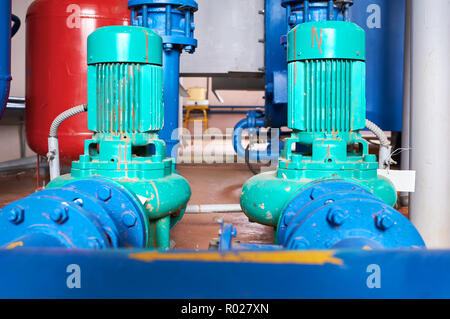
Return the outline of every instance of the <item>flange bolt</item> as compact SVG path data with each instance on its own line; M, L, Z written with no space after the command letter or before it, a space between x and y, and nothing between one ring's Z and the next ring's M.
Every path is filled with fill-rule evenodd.
M296 237L293 241L291 245L291 249L299 249L297 250L307 249L309 246L309 242L303 237Z
M97 195L98 199L103 200L101 201L106 201L110 199L112 195L111 193L111 189L108 187L104 186L97 188Z
M169 43L165 43L164 45L163 43L163 49L166 51L171 51L173 48L173 44Z
M331 209L330 209L328 214L327 216L327 220L331 225L336 226L341 226L345 221L348 217L348 212L345 211L339 208L333 208Z
M21 223L24 219L24 210L22 207L18 206L17 206L13 208L7 213L7 218L11 223L16 224L16 225Z
M294 212L289 212L285 214L284 219L284 225L288 226L292 220L294 218L295 214Z
M99 240L100 239L94 238L90 238L88 242L88 246L93 249L99 249L101 248L101 244Z
M122 220L125 225L129 228L133 227L135 226L137 221L137 217L131 212L127 212L123 214Z
M50 218L55 222L59 224L63 224L68 218L68 208L66 207L57 207L57 208L53 210L50 214Z
M386 230L390 228L395 224L390 213L386 212L383 212L376 216L376 226L381 230Z
M317 198L326 194L326 190L322 187L318 186L315 186L311 191L310 197L312 200L317 199Z

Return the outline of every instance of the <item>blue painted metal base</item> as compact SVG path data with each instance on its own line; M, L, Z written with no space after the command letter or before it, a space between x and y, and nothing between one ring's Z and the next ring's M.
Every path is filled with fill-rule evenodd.
M134 247L141 248L148 247L148 222L144 211L137 197L122 186L112 181L99 178L95 178L72 182L61 188L52 188L41 191L6 206L0 210L0 247L12 248L17 247L57 247L87 249L97 249L127 247Z
M345 248L361 249L411 248L425 247L425 243L418 232L409 220L383 201L372 194L370 190L351 182L342 180L330 180L322 181L318 180L314 184L298 193L284 208L277 227L277 243L291 249L322 249Z
M236 229L230 224L222 224L219 243L219 250L251 250L284 249L300 250L315 249L375 249L424 248L425 244L419 233L410 221L393 208L377 197L368 189L347 180L328 179L324 180L317 180L293 194L289 202L283 208L275 232L275 245L232 244L232 240L236 235Z
M357 298L450 298L450 251L417 250L361 251L322 251L230 252L226 253L206 252L189 252L163 253L123 250L92 251L24 249L0 250L0 283L0 298L150 298L154 299L175 298L202 298L206 299L229 298ZM68 265L79 265L81 288L68 288L67 279L74 272ZM373 286L373 275L379 279L379 289ZM278 279L268 278L268 274L275 274ZM379 270L376 275L373 269Z

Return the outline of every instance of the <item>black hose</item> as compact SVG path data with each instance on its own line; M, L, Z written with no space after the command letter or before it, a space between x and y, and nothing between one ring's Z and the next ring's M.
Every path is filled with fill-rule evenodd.
M19 30L21 25L21 21L19 17L13 14L11 15L11 19L14 23L11 29L11 37L13 37Z
M250 171L255 175L259 174L258 173L252 166L249 160L249 150L250 144L248 145L247 146L245 150L245 161Z

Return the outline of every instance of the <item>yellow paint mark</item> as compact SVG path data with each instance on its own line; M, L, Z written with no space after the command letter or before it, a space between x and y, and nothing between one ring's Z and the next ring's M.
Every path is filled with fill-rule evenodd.
M189 261L212 262L242 262L259 263L282 264L296 264L319 265L323 265L327 263L339 265L343 265L343 260L334 256L335 251L329 250L325 251L291 251L269 252L241 252L237 253L231 252L227 253L209 252L201 253L197 252L191 253L167 253L151 252L135 253L129 254L129 258L146 262L163 261Z
M23 246L23 242L21 241L17 242L15 242L10 244L5 248L8 249L13 249L17 247L21 247Z
M361 249L366 250L371 250L373 249L369 246L365 246Z

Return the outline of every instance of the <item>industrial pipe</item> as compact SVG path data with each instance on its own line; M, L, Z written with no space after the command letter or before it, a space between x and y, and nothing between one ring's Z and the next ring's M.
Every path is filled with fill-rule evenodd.
M410 113L411 105L411 1L406 1L405 14L405 33L404 56L404 74L403 97L402 129L401 140L401 148L406 151L401 153L401 170L410 170L410 123L411 117ZM399 197L399 201L402 206L409 206L409 194L406 192L400 192Z
M366 120L366 128L370 130L378 139L380 143L379 150L379 167L380 169L384 169L390 165L391 159L392 146L383 130L380 128L374 123L367 119Z
M450 92L449 88L450 78L450 20L448 16L450 9L450 0L412 0L411 56L411 164L411 169L416 171L416 191L410 195L410 218L422 235L429 248L450 248L450 207L448 200L450 185L450 144L448 140L450 133Z
M49 163L50 177L50 181L60 176L60 164L59 151L58 138L57 134L59 126L66 120L71 117L77 114L87 111L87 105L85 104L68 109L55 118L51 125L48 140L48 149L47 158Z
M242 212L242 208L241 208L240 204L211 204L207 205L187 205L185 213L189 214L190 213L221 213L228 212L226 213L233 212Z
M2 116L6 107L10 89L11 73L11 0L3 0L0 4L0 46L1 50L0 51L0 120Z

